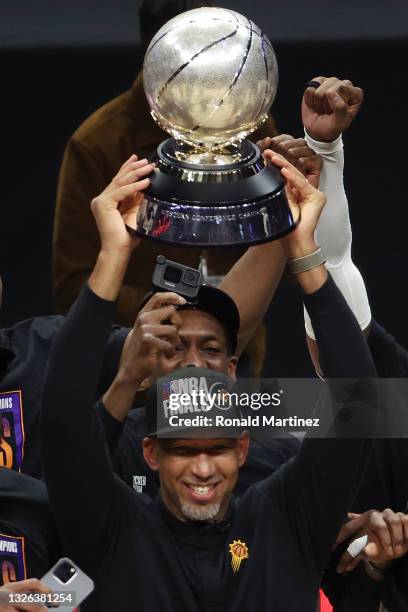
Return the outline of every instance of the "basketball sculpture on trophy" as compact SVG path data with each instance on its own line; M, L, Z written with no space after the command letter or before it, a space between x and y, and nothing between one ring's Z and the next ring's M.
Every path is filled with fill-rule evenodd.
M153 160L157 165L137 216L136 235L167 243L203 247L254 244L276 239L290 232L296 225L287 201L282 176L276 168L265 163L258 147L245 138L266 119L276 93L278 78L277 62L272 45L259 28L247 18L230 10L206 7L185 12L166 23L156 34L146 52L143 70L145 91L154 120L172 136L160 144Z

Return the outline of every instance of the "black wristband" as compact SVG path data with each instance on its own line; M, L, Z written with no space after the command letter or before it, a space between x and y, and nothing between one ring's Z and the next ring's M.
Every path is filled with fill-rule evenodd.
M365 570L368 577L375 581L380 582L384 580L387 575L387 572L379 569L368 560L364 559Z
M310 80L312 81L308 81L305 85L305 89L307 89L309 87L315 88L316 89L320 87L320 85L322 84L315 80Z

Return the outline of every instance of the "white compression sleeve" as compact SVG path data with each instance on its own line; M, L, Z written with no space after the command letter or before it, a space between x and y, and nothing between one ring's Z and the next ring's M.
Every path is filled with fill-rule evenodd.
M323 158L323 167L321 172L319 189L326 194L327 202L321 216L315 233L316 243L321 247L326 258L326 267L348 303L360 325L361 329L367 328L371 320L371 313L364 281L359 271L352 261L351 254L352 235L349 216L348 203L344 188L343 179L344 157L342 136L330 143L319 142L311 138L306 131L305 136L308 145ZM311 322L306 310L304 308L305 325L307 334L310 338L315 339Z

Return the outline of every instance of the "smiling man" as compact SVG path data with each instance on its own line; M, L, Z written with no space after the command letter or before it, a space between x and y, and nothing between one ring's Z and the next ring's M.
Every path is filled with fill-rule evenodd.
M146 612L253 611L273 609L279 612L290 610L314 611L322 572L365 464L371 443L360 439L305 440L298 454L273 475L248 489L239 502L231 498L240 466L244 464L249 445L247 433L223 434L209 440L200 427L191 440L184 429L177 430L175 440L163 439L157 426L149 428L143 451L151 469L158 471L162 493L154 499L136 493L114 475L101 427L92 405L117 299L134 243L124 224L131 222L149 180L136 181L126 163L115 180L91 205L101 237L101 250L94 269L53 346L45 384L41 427L47 486L66 554L94 579L97 589L84 606L84 611L114 610L120 612L136 609ZM301 209L301 221L296 230L283 240L283 246L294 267L315 330L321 357L328 377L375 378L375 368L357 322L325 270L312 235L325 201L324 195L313 188L295 168L278 155L272 160L280 167L288 183L287 193L292 207ZM198 351L197 345L180 336L181 325L175 324L159 339L168 359ZM183 368L167 375L168 386L157 386L158 394L148 414L159 413L176 382L200 374L197 368L189 368L188 356ZM202 373L207 385L230 379L224 374L207 368ZM368 382L361 387L362 399L372 399L372 385ZM347 362L341 357L346 349L349 355ZM173 316L181 316L170 303Z
M148 392L146 416L148 434L143 443L143 456L150 469L158 473L160 480L160 495L165 505L175 517L183 521L221 521L226 516L238 481L239 469L245 464L249 447L249 436L242 428L224 427L214 427L216 415L240 416L240 410L233 406L217 408L215 400L217 396L215 389L227 390L231 387L232 379L220 370L189 366L174 371L158 380ZM203 425L192 426L193 418L198 416ZM215 338L222 339L226 332L221 328ZM173 416L178 416L176 423L172 425Z
M144 456L151 469L160 470L161 497L172 514L181 520L204 521L220 520L225 517L230 503L231 495L237 482L238 470L244 463L248 449L249 438L246 436L238 440L228 438L220 439L162 440L157 444L150 438L145 441Z

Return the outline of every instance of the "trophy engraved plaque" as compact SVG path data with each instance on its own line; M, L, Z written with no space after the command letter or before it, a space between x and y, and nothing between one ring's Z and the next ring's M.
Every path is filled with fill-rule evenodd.
M280 171L271 165L266 165L258 147L245 138L265 121L277 90L278 71L274 48L261 30L249 19L231 10L206 7L185 12L170 20L157 32L146 52L143 70L145 91L153 118L171 137L160 144L153 158L156 168L137 216L136 235L167 243L205 248L256 244L276 239L290 232L296 224L288 204Z

